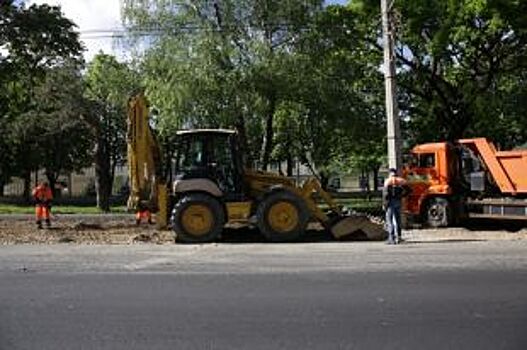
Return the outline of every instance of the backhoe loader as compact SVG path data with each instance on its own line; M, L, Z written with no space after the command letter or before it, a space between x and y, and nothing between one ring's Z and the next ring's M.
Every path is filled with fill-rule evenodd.
M161 158L158 144L150 127L147 102L143 95L139 94L130 99L128 117L128 156L131 190L128 206L133 209L141 202L148 202L157 212L157 222L160 229L169 226L168 217L170 212L170 222L178 241L194 243L211 242L219 237L225 225L240 224L257 226L261 233L270 241L295 241L304 234L308 224L314 220L318 221L338 239L356 234L366 235L370 239L381 239L384 235L383 227L363 216L345 214L328 193L322 189L317 179L311 178L305 181L302 186L297 186L293 180L276 174L249 169L244 166L237 133L233 130L215 129L186 130L177 132L175 136L175 154L173 159L163 161L171 163L172 183L168 184L161 171ZM325 202L327 209L322 210L314 198L315 193Z

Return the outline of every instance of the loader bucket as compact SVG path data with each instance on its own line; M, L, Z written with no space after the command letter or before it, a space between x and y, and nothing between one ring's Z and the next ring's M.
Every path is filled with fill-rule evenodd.
M367 216L354 215L349 216L344 216L337 219L329 228L331 233L335 238L340 240L349 239L363 239L365 238L369 240L384 240L386 235L383 225L372 221Z

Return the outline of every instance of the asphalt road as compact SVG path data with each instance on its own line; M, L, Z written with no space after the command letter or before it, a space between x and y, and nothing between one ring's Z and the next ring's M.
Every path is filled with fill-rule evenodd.
M483 242L414 243L395 247L377 243L243 244L180 245L86 246L73 245L0 247L0 350L34 349L368 349L527 349L527 241Z

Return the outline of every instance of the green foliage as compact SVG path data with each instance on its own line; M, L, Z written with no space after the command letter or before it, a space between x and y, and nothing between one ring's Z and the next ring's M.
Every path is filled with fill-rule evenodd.
M299 153L304 162L312 161L319 170L327 173L338 167L340 172L357 164L355 160L359 158L375 159L358 165L371 171L373 164L381 165L384 157L384 137L383 84L382 77L375 62L381 58L377 52L365 49L364 38L357 34L362 31L362 24L353 9L333 5L319 15L311 30L306 34L294 62L289 68L295 78L295 83L290 85L290 99L301 102L306 114L306 119L302 126L298 142L304 147Z
M174 5L162 1L146 2L124 1L124 12L131 28L136 29L155 27L164 33L145 55L143 68L148 96L154 106L160 110L159 127L161 134L168 135L174 128L191 127L234 127L247 136L250 158L260 158L263 168L268 163L273 144L274 124L273 119L277 108L288 93L289 88L287 84L289 72L283 68L295 48L295 43L302 34L302 30L316 11L321 10L321 1L296 0L287 2L272 0L261 1L246 0L217 2L201 1L191 1Z
M523 97L526 86L525 73L527 63L527 2L522 0L509 1L497 0L436 0L432 1L398 0L395 4L395 15L399 20L397 26L397 55L400 73L398 77L401 95L401 107L408 120L407 135L413 142L418 142L476 136L486 136L507 147L524 142L526 137L524 128L519 126L525 123L525 106L527 102ZM361 1L364 17L378 18L378 0ZM511 109L511 101L517 102Z
M109 211L109 202L114 180L115 169L117 165L124 162L126 147L126 116L128 99L139 90L139 76L127 64L118 62L115 57L99 53L89 65L85 77L86 89L85 94L88 99L89 106L84 116L85 120L89 123L95 138L95 147L94 158L96 177L95 187L97 194L97 206L104 211Z
M217 5L204 1L193 1L175 6L162 2L148 3L124 2L124 12L131 28L151 28L154 24L165 33L144 56L143 67L147 93L153 105L161 111L158 127L162 134L171 134L174 129L193 127L235 127L247 138L249 159L260 159L260 165L264 168L270 159L291 163L294 158L322 169L329 166L335 157L350 158L354 146L366 138L369 142L382 140L382 133L377 132L383 122L382 109L376 104L382 81L376 65L368 60L379 55L361 49L360 36L354 31L358 21L351 10L338 6L323 8L320 1L245 1L223 1Z
M81 117L83 110L83 87L79 69L74 63L48 70L46 77L42 83L36 86L33 97L36 107L20 116L20 126L25 134L24 147L31 149L31 154L34 155L35 169L43 167L51 184L55 182L59 175L77 171L91 164L92 158L92 138L88 124Z
M126 116L128 99L139 90L139 75L125 63L118 62L114 56L98 53L89 64L84 76L85 86L85 95L90 104L84 116L92 127L97 138L104 138L99 142L104 142L108 156L114 164L123 162L126 149Z
M42 69L64 63L66 59L81 59L82 47L78 40L78 33L74 30L76 26L73 22L62 16L60 7L44 5L31 5L28 9L11 6L2 12L1 24L3 28L0 36L1 44L5 44L5 48L9 53L7 61L17 66L30 70L34 73L38 69Z
M58 167L63 169L74 168L75 156L67 157L62 154L43 162L43 150L55 147L61 152L67 151L58 132L64 121L67 128L72 125L64 120L67 108L72 108L71 99L59 106L63 102L55 100L63 97L60 92L53 90L64 88L56 81L62 79L58 77L58 71L67 66L78 71L82 62L81 54L82 50L74 24L62 16L59 7L44 5L32 5L28 8L15 5L13 1L4 1L0 7L0 45L3 49L0 55L0 96L3 102L0 108L0 125L4 132L0 144L5 151L0 157L0 185L16 174L22 174L26 179L30 171L44 166L54 174ZM65 135L69 135L69 131L62 130Z

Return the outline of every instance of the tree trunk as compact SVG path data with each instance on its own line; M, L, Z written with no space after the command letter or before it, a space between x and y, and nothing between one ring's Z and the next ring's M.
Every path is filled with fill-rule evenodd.
M263 142L261 160L261 169L265 171L268 167L270 160L271 155L273 148L273 138L274 134L273 123L274 115L276 107L276 94L272 91L269 96L269 106L267 115L265 121L264 135Z
M110 198L113 192L113 186L115 177L115 173L117 165L117 162L114 160L112 160L110 170L110 176L109 180L110 186L110 192L109 190ZM166 159L168 159L167 157Z
M235 128L238 134L240 151L242 158L241 156L242 167L251 168L253 167L253 160L250 154L249 150L247 137L246 133L245 118L240 114L236 123Z
M4 180L0 180L0 197L3 197L5 194L4 188L6 184Z
M378 166L374 166L372 170L373 175L373 179L374 187L373 185L374 191L377 191L379 186L378 185L379 172L379 168Z
M31 202L31 173L29 170L25 170L23 174L24 185L23 196L23 197L27 203Z
M96 146L95 157L95 172L96 178L95 183L97 207L104 212L110 212L110 199L112 187L111 164L110 157L107 151L106 142L102 137L100 137Z
M293 177L294 165L294 161L292 156L290 152L288 150L286 160L286 172L288 177Z
M320 172L320 183L323 190L326 191L328 190L329 178L328 174L324 171L322 172Z
M73 186L72 175L70 172L68 175L67 189L68 187L68 197L72 198Z
M46 171L46 177L54 199L61 196L57 193L56 186L56 182L58 178L58 174L54 172L50 171Z

